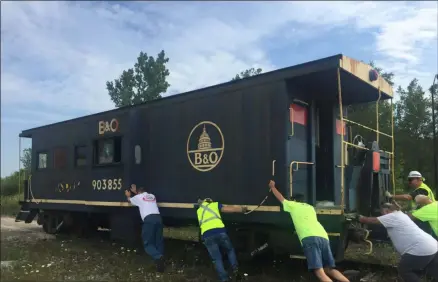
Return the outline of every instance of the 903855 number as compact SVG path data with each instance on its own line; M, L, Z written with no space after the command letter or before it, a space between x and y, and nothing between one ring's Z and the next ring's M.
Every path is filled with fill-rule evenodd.
M118 179L104 179L92 180L92 182L93 190L121 190L122 186L122 179L120 178Z

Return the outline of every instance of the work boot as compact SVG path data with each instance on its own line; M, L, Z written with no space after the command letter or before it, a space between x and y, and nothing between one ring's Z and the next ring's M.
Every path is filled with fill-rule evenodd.
M164 258L163 256L154 263L156 263L157 271L161 273L163 273L165 269Z

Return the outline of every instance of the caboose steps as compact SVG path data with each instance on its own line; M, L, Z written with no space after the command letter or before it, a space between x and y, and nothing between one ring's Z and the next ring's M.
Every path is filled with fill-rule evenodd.
M17 215L15 219L15 222L19 222L23 221L26 223L30 223L34 220L38 213L38 209L30 209L28 205L27 204L23 204L21 207L21 209Z

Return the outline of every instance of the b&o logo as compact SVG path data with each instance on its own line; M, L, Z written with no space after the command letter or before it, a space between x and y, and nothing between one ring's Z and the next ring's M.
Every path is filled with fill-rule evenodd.
M213 170L218 165L222 158L224 151L224 137L220 128L215 123L208 121L203 121L195 126L190 133L187 142L187 153L188 159L193 168L199 171L204 172Z
M100 135L102 135L107 132L117 132L119 127L119 123L117 119L114 118L110 121L99 121L98 127L98 131Z

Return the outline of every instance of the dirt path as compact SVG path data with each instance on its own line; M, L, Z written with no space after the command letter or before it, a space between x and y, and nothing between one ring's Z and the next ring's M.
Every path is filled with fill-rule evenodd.
M8 281L26 280L31 281L43 280L58 281L128 281L170 281L175 282L182 281L202 282L216 280L216 274L206 251L200 243L189 241L181 241L167 238L165 242L167 267L165 274L156 274L154 265L148 256L141 252L128 248L120 243L104 240L98 236L94 238L84 239L65 236L57 236L46 234L41 227L35 222L28 224L21 222L15 222L15 218L7 217L1 217L1 281ZM259 259L249 262L241 261L241 271L248 274L246 281L253 281L274 282L287 280L296 282L311 281L312 277L306 269L305 262L275 257L273 261ZM388 273L388 277L379 276L377 280L368 281L397 281L394 277L394 273ZM173 230L177 238L190 237L187 230ZM371 269L360 269L361 277L370 273ZM366 250L354 249L354 254L362 253ZM385 249L376 245L375 250Z
M30 239L54 239L55 236L47 234L42 230L42 227L37 224L36 221L28 224L23 222L15 222L15 218L9 217L5 217L1 216L1 239L2 241L6 240L7 241L15 239L21 239L25 240Z

